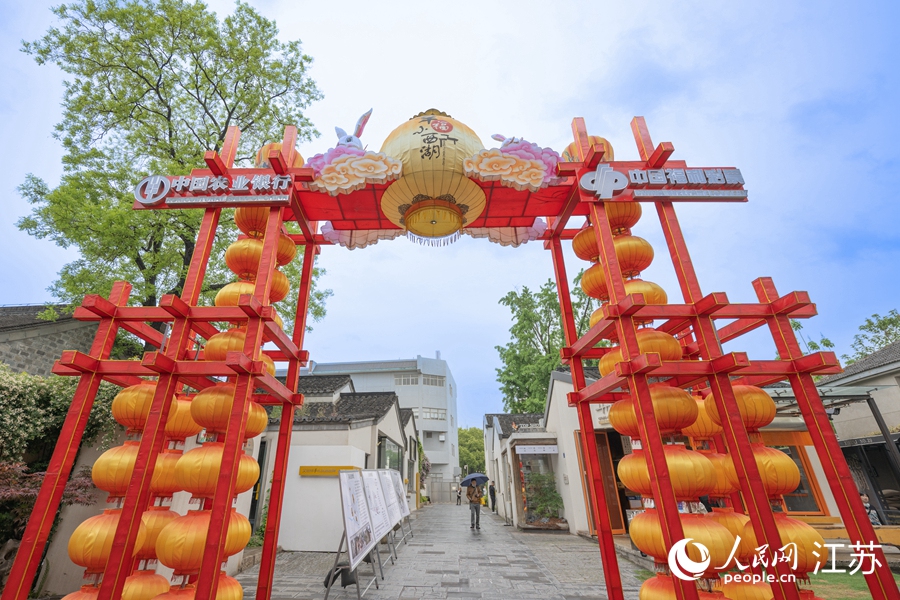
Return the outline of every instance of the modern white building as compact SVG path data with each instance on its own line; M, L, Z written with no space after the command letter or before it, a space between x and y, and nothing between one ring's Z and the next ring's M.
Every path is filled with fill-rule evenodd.
M358 362L326 363L310 362L309 368L302 371L300 375L350 375L355 392L395 392L399 400L399 407L413 410L424 453L432 465L429 479L450 481L460 474L458 436L457 387L449 367L437 351L435 359L418 356L414 359Z

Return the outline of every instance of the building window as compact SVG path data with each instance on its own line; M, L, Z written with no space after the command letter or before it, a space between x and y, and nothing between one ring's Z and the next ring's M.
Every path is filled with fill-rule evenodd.
M422 419L442 420L446 420L447 413L446 409L429 408L425 407L427 408L422 408Z
M423 381L424 385L443 387L445 386L445 376L427 375L423 375Z
M418 385L418 374L405 374L403 375L395 375L394 377L395 385L397 386Z
M413 415L417 421L419 418L419 412L418 408L412 408L412 411Z
M434 433L430 431L426 431L425 434L425 438L427 439L431 439L433 434Z
M387 437L382 437L378 446L378 468L387 469L394 469L400 471L403 460L403 453L402 448Z

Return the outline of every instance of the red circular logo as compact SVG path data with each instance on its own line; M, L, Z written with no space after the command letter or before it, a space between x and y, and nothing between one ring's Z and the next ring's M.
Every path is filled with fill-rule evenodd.
M446 133L451 132L453 128L452 124L447 121L441 120L433 120L430 122L431 128L440 133Z

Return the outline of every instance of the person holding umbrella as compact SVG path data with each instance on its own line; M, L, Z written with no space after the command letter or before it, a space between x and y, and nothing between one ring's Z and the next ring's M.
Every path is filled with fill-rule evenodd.
M461 482L461 486L467 486L467 498L469 502L470 510L470 529L480 529L480 515L481 501L484 494L482 487L488 480L486 475L479 473L472 473Z

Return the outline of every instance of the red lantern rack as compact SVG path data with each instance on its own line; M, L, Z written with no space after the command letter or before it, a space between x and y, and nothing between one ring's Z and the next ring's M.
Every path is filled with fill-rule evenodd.
M565 335L562 359L571 366L574 388L568 402L577 408L607 590L611 600L624 600L596 446L590 404L620 400L627 389L638 404L638 420L666 546L684 537L649 392L648 378L666 378L669 386L709 388L725 421L718 450L732 455L757 540L776 542L779 536L731 387L735 383L761 384L789 380L852 543L871 543L876 538L815 387L812 376L841 370L833 352L802 355L789 319L815 316L815 308L804 291L779 296L770 278L756 279L757 304L732 304L723 293L702 294L674 209L677 197L662 201L625 194L601 202L577 183L601 164L606 148L592 145L582 118L572 121L579 162L558 164L565 183L533 192L509 189L496 182L478 182L487 195L486 209L472 227L530 226L538 215L550 218L544 239L553 261ZM237 307L197 306L222 207L241 204L192 203L205 210L182 294L162 296L158 307L128 307L131 285L117 281L108 299L89 294L75 313L76 319L99 321L96 336L89 353L65 351L53 372L81 378L1 600L25 600L31 588L101 380L124 386L137 384L144 375L159 378L129 488L99 592L100 600L117 599L136 562L131 557L141 516L150 503L150 485L157 455L164 447L169 404L165 401L186 386L199 391L215 383L212 377L234 377L236 389L224 450L221 477L209 507L212 514L195 598L215 598L226 530L221 526L231 505L250 401L283 406L256 598L270 599L294 411L304 400L297 392L300 365L309 359L303 345L315 256L326 242L317 232L317 221L330 220L335 229L393 228L379 208L386 185L372 185L337 198L309 190L305 183L313 180L312 169L294 168L297 128L287 127L280 150L270 150L268 169L232 169L240 131L230 128L220 153L207 152L207 169L194 170L192 176L236 177L269 174L291 177L288 206L271 204L254 294L241 296ZM649 306L640 294L626 295L606 210L606 203L637 200L655 203L685 303ZM588 216L596 235L610 296L601 320L579 339L576 330L561 243L578 233L566 227L572 215ZM286 220L296 221L302 233L290 237L305 249L292 339L275 323L268 299L279 235ZM193 360L195 341L219 333L212 323L225 321L247 323L244 352L230 352L223 362ZM613 169L685 168L684 161L669 161L675 147L666 142L654 148L642 117L631 122L641 161L604 163ZM685 348L684 361L661 361L658 354L639 354L635 323L650 319L664 321L657 329L680 337ZM724 353L720 344L768 325L781 360L750 361L744 353ZM582 360L599 358L607 350L595 347L599 339L616 332L624 358L610 374L587 386ZM159 349L136 361L109 360L110 350L120 327ZM900 600L900 596L881 550L874 551L880 563L866 579L873 598ZM265 334L279 348L265 353L289 366L285 385L278 382L254 356ZM776 599L799 600L796 584L777 583L772 586ZM680 600L698 600L695 583L677 580L676 593ZM149 323L166 323L167 336ZM775 566L778 575L787 574L785 563ZM723 318L732 321L720 328L715 322Z

